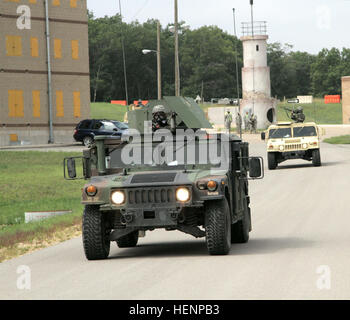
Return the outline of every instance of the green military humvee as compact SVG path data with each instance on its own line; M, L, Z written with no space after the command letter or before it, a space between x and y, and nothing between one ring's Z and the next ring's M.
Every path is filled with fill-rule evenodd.
M204 129L192 128L196 136L190 138L188 133L173 131L166 141L155 138L158 132L153 132L149 135L142 133L138 141L129 137L122 139L110 137L97 137L95 144L91 149L85 150L82 159L85 179L90 179L82 191L82 202L85 206L83 217L83 242L85 254L88 260L104 259L108 257L111 242L115 241L120 248L136 247L139 236L149 231L161 228L171 231L176 230L186 233L198 238L205 237L209 253L215 255L228 254L232 243L244 243L248 241L251 228L250 198L248 191L248 179L258 179L263 177L263 167L262 158L249 156L248 143L242 142L237 136L224 134L217 135L209 134ZM203 112L192 100L181 98L165 99L160 102L177 115L174 123L185 126L189 123L198 127L211 128L204 115L200 123L194 123L193 114ZM76 163L77 158L66 158L64 162L66 179L77 179ZM202 154L212 157L214 148L221 157L221 161L206 163L200 160ZM174 160L162 162L152 158L163 157L170 150L170 156L183 155L184 161ZM140 118L131 112L128 119L136 119L140 125ZM132 154L133 162L124 161ZM147 110L135 111L147 115ZM180 140L186 141L179 145L175 144ZM145 161L151 155L151 161ZM130 122L131 127L137 127ZM187 160L192 156L192 161Z

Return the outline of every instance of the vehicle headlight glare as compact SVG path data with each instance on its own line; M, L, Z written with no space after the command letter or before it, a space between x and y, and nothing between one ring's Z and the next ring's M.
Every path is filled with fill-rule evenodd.
M179 188L178 190L177 188L176 195L176 199L181 202L187 202L190 198L190 193L188 189L186 188Z
M113 203L119 205L123 204L125 200L125 196L124 192L120 191L115 191L114 193L113 191L111 198Z
M282 144L279 148L280 151L283 151L284 150L284 146Z
M304 150L305 148L306 150L308 146L305 142L303 145Z

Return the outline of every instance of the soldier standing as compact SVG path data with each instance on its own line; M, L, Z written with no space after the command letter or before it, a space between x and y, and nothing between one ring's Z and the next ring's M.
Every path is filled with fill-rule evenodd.
M250 129L250 133L254 133L252 132L256 133L257 127L257 119L256 115L252 114L249 121Z
M248 112L246 112L244 118L244 123L245 131L248 131L249 129L249 116Z
M242 118L240 112L238 112L236 118L236 123L237 131L240 136L242 135Z
M229 110L225 116L225 127L230 133L231 128L232 120L233 122L232 116L230 112Z

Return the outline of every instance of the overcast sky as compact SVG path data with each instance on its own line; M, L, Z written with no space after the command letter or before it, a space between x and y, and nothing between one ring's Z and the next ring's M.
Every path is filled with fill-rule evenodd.
M318 53L322 48L341 47L350 47L350 0L254 0L254 20L267 21L268 25L269 42L277 42L292 44L295 50L306 51L312 53ZM246 22L250 20L250 9L249 0L179 0L179 21L183 20L193 29L205 25L216 25L233 35L233 19L232 8L236 8L238 36L241 36L241 22ZM137 20L143 22L152 18L159 19L163 25L174 22L174 0L121 0L123 19L128 22ZM89 9L98 17L106 15L113 15L119 12L119 0L87 0Z

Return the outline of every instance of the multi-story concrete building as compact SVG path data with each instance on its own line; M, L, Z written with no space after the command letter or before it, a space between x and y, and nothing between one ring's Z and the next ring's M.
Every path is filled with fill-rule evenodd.
M15 144L41 144L49 142L72 142L72 136L75 125L82 119L89 117L90 109L90 95L88 41L87 7L86 0L0 0L0 146Z

